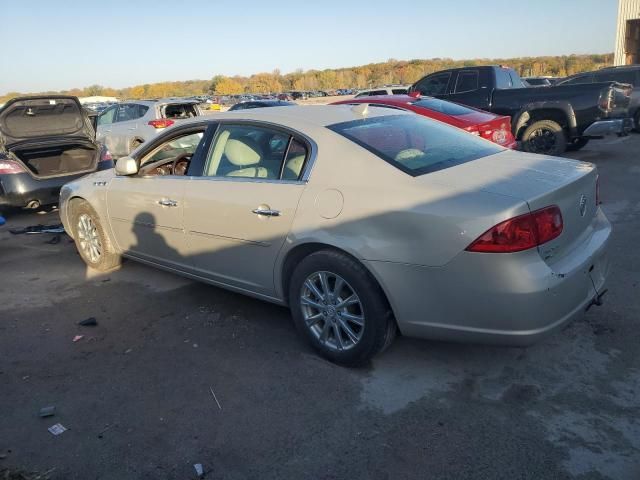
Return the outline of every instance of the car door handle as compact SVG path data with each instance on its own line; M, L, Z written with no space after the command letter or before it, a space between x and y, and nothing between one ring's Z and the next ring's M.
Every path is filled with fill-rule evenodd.
M169 207L175 207L178 205L177 201L169 199L162 199L157 202L159 205Z
M253 210L252 209L252 213L263 216L267 216L274 217L280 216L280 211L278 210L259 208L257 208Z

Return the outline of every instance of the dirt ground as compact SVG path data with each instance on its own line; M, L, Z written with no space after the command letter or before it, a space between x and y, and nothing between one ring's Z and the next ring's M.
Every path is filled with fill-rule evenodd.
M41 479L195 479L194 463L202 463L206 479L604 479L640 479L640 248L640 135L594 141L572 157L594 162L600 167L602 205L615 227L610 250L613 268L605 305L531 348L509 348L397 339L390 349L366 368L351 370L332 365L316 357L296 336L288 310L130 262L114 273L105 276L86 269L67 236L50 245L53 235L11 235L7 228L57 222L56 213L13 213L0 233L0 479L4 472L39 472ZM57 422L69 429L56 437L46 430ZM39 418L40 408L53 405L56 409L53 417ZM82 327L76 322L95 316L98 326Z

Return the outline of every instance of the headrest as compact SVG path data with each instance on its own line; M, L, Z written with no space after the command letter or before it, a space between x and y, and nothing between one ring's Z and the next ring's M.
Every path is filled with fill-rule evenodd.
M225 154L230 163L236 166L248 166L258 164L262 157L262 150L259 144L250 137L245 136L240 138L228 139L225 146Z

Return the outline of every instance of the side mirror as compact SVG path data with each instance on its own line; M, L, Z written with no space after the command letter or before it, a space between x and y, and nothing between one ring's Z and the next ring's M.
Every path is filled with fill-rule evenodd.
M136 160L130 157L126 156L118 159L116 163L115 170L117 175L122 175L127 176L136 174L138 171L138 166Z

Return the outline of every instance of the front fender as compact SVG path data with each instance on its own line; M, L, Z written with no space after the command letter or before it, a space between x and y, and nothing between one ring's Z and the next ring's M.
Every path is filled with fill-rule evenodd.
M526 104L513 116L512 121L513 134L517 138L520 131L536 113L543 110L548 111L555 111L561 113L567 121L567 125L572 136L577 135L577 123L575 113L571 104L566 101L541 101Z

